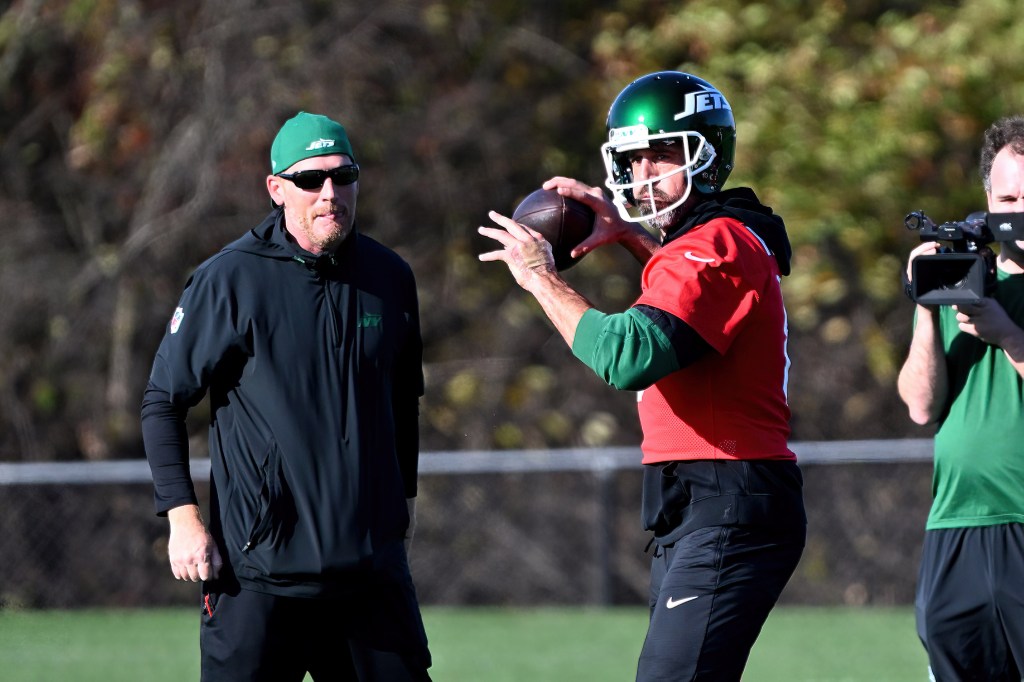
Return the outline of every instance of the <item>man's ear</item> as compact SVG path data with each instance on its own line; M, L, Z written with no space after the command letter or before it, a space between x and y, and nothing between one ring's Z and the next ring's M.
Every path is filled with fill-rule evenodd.
M274 175L268 175L266 179L266 184L268 192L274 204L280 206L284 204L284 194L281 179Z

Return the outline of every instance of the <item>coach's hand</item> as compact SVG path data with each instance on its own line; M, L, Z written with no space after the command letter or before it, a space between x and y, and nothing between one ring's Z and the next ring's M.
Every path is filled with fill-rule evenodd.
M215 542L203 523L198 505L185 505L169 510L167 515L170 525L170 535L168 545L168 553L172 572L175 578L195 582L213 579L218 576L223 562Z

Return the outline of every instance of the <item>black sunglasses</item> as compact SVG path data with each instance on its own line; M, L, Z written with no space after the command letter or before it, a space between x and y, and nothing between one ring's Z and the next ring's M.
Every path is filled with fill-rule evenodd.
M281 173L276 176L291 181L298 188L307 191L315 191L321 189L328 177L334 185L348 185L353 183L359 178L359 165L352 164L334 168L329 170L307 170L289 174Z

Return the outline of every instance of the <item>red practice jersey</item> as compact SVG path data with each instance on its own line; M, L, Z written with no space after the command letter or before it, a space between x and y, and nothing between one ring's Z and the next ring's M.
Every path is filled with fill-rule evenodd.
M638 395L639 415L644 435L642 447L644 464L678 460L713 459L758 459L795 460L795 454L787 447L790 413L786 395L789 365L787 350L788 331L777 262L761 239L755 233L734 218L719 217L669 242L650 259L643 272L642 293L636 303L655 307L677 316L691 327L714 349L692 364L665 377Z

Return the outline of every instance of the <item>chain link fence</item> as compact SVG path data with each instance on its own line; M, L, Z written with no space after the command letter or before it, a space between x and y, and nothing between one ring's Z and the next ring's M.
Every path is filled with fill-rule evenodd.
M421 603L435 605L646 604L649 536L640 529L640 453L636 448L540 452L423 453L422 458L417 531L410 558ZM137 607L193 604L198 586L173 580L166 559L167 523L154 515L147 463L138 461L69 464L0 464L0 608ZM801 562L781 600L790 604L898 605L912 603L921 542L931 494L930 440L793 444L801 460L809 520L808 544ZM209 461L193 462L196 481L208 479ZM197 486L206 510L208 484Z

